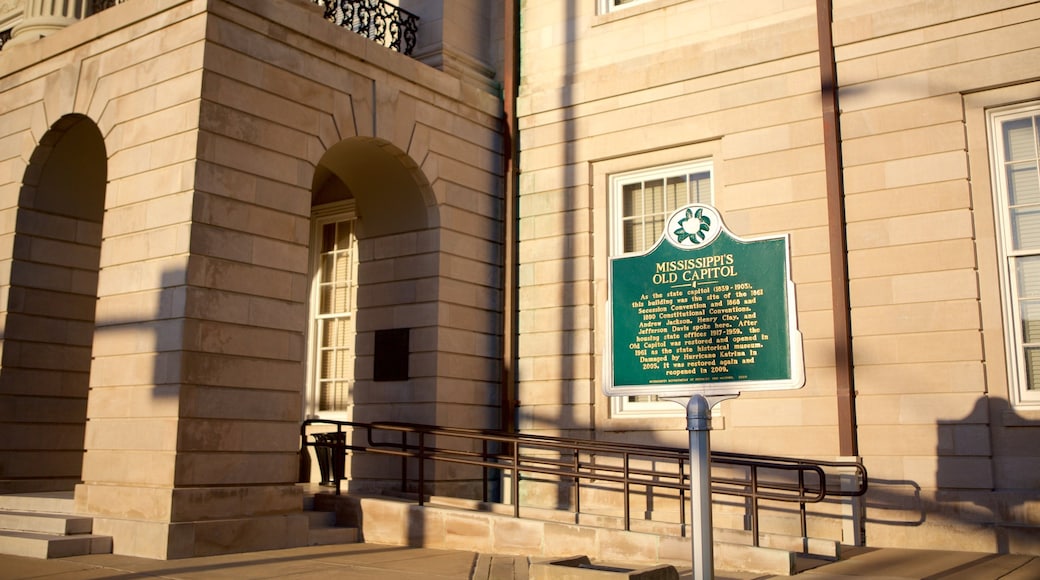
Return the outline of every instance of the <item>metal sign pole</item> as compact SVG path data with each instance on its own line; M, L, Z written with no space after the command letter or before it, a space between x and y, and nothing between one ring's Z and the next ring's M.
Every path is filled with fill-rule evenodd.
M713 580L714 574L713 540L710 473L710 448L711 406L703 394L693 394L687 404L687 428L689 432L690 458L691 528L693 578L697 580Z

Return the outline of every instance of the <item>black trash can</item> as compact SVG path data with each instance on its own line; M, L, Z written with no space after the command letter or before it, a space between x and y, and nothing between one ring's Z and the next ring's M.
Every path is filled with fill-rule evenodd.
M319 433L311 435L316 441L315 452L321 476L320 485L335 485L336 481L343 479L345 463L344 449L345 441L345 433L339 432ZM333 447L338 444L339 448Z

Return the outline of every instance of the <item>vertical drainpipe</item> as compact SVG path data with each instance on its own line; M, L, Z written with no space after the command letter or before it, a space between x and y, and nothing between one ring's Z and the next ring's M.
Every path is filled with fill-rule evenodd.
M518 405L516 387L516 366L518 358L518 231L519 179L518 132L516 110L520 72L520 27L519 0L505 0L504 17L503 104L504 108L503 139L505 182L503 224L503 297L502 358L500 396L500 429L509 432L516 430L516 410Z
M818 37L827 200L828 228L830 247L830 276L832 283L832 303L836 380L836 391L839 445L840 455L850 457L858 456L855 402L854 364L853 359L846 229L838 98L838 84L832 28L833 12L831 0L817 0Z

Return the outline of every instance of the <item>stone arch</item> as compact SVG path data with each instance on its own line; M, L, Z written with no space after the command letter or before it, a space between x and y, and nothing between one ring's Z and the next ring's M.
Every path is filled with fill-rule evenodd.
M323 155L316 168L312 192L312 206L318 206L343 199L355 199L359 219L359 238L370 238L419 231L436 226L436 203L429 184L419 167L406 153L385 140L366 137L353 137L337 143Z
M328 228L326 208L348 212L354 219L356 262L356 305L349 326L353 337L349 394L340 415L322 412L323 386L315 382L322 348L328 348L316 313L322 299L312 290L307 412L325 418L377 421L435 422L437 406L437 350L441 307L439 303L440 271L438 212L431 186L419 167L408 155L390 143L376 138L352 137L333 145L321 158L316 167L312 187L312 223L316 227L312 239L312 272L315 279L321 279L323 258L314 257L328 246L329 233L318 234L317 228ZM352 489L372 489L396 478L397 463L368 458L356 459L347 475ZM388 361L399 374L382 372Z
M2 357L0 361L0 393L5 408L17 411L0 416L0 492L71 490L81 476L100 255L107 174L107 156L104 139L96 124L86 116L75 114L61 117L45 134L31 156L19 192L11 259L10 282L6 298Z
M358 358L355 376L357 383L363 386L375 382L386 383L382 392L392 392L403 387L401 383L433 382L436 376L435 362L439 256L438 210L431 186L418 166L406 153L385 140L367 137L352 137L337 143L323 155L316 168L312 190L312 208L345 201L353 204L356 220L358 266L357 313ZM382 380L375 376L374 365L379 357L375 345L377 331L409 329L410 366L407 381ZM376 397L382 404L390 401ZM362 404L367 400L362 390Z

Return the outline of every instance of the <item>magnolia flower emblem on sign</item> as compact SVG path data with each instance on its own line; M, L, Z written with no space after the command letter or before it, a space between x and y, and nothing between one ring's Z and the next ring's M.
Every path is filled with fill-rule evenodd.
M689 246L702 246L712 243L721 229L721 220L712 207L703 205L691 205L678 210L669 218L666 233L672 243L678 247Z

